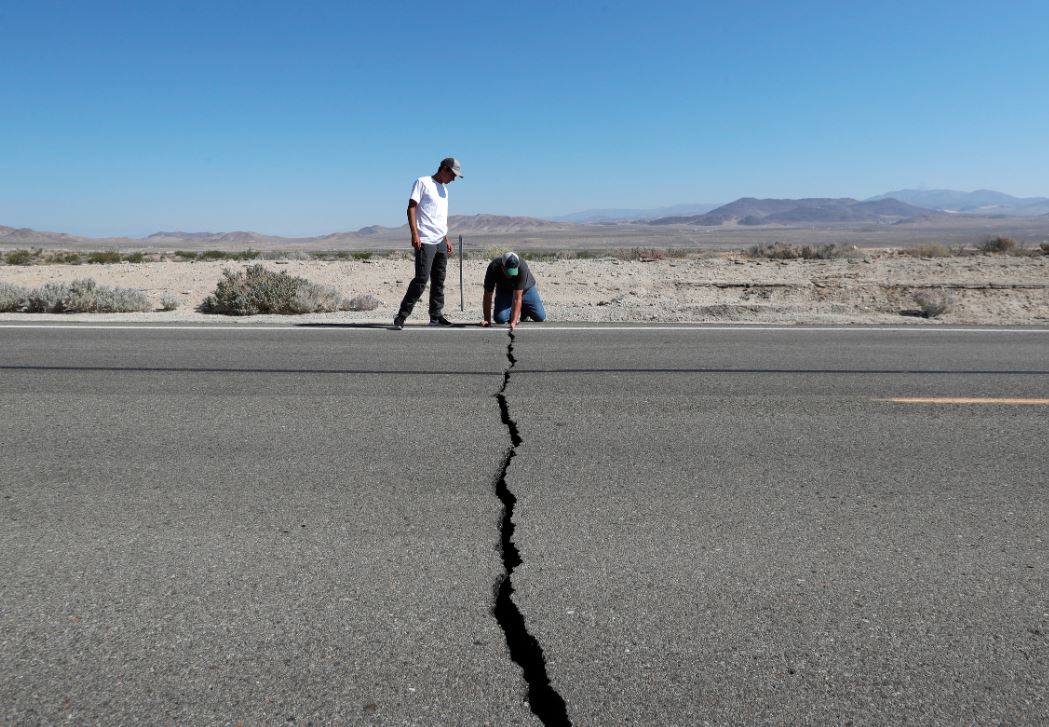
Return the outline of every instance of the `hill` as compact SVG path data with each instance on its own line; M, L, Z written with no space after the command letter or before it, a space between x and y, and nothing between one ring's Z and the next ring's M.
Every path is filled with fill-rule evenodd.
M368 226L352 232L338 232L317 236L292 238L247 231L211 232L161 231L137 240L126 238L97 238L0 226L0 243L10 245L49 247L147 247L176 249L182 245L193 250L211 247L224 249L249 248L271 249L323 245L333 247L373 240L379 242L408 239L407 224L399 227ZM450 216L449 223L451 234L516 234L566 231L579 227L573 224L528 217L480 214Z
M914 206L894 199L862 201L850 198L759 199L754 198L742 198L702 215L683 217L668 217L648 222L656 225L679 224L714 226L730 223L745 225L781 224L785 225L851 223L871 223L886 224L930 214L931 210Z
M970 192L943 189L931 190L915 190L911 189L894 191L868 199L874 201L892 198L914 205L938 211L981 215L994 215L999 214L1019 216L1036 216L1049 213L1049 198L1043 197L1020 198L992 190L981 189Z
M687 216L703 214L719 206L717 203L696 203L694 204L681 204L655 208L638 208L634 209L618 208L610 208L592 209L560 216L553 216L546 219L558 222L568 222L580 224L593 224L649 220L674 216Z

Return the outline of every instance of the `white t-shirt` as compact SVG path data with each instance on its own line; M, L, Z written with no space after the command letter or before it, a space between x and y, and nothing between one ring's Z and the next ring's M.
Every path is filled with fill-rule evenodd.
M432 176L424 176L416 180L412 188L410 198L417 203L416 212L416 218L417 228L421 242L432 244L443 241L448 231L447 221L448 211L448 191L446 185L436 182Z

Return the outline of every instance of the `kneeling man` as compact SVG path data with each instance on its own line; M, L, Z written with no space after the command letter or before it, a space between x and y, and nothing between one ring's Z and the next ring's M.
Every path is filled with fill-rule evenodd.
M493 321L492 303L494 291L494 322L502 324L508 322L512 331L523 318L540 322L546 320L546 313L538 292L536 281L526 262L513 252L509 252L491 261L485 275L482 307L483 315L482 326L489 326Z

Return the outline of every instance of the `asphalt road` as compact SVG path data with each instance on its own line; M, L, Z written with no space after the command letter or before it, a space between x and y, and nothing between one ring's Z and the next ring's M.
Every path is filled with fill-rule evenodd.
M503 479L515 497L513 540L523 561L513 571L514 600L544 654L549 681L575 725L742 723L1044 723L1049 720L1048 405L885 402L894 396L1049 398L1049 332L910 330L707 330L523 328L514 341L508 379L507 336L496 330L231 329L0 329L0 723L325 724L538 724L492 603L505 570L500 549L503 505L494 492L515 429L520 437ZM494 396L505 383L505 417Z

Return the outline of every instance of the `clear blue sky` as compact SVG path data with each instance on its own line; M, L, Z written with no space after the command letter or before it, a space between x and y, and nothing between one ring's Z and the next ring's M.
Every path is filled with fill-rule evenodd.
M412 178L433 172L441 156L459 156L466 178L452 186L452 212L544 216L597 207L651 207L685 202L730 201L740 196L869 196L904 187L990 188L1021 196L1049 195L1049 1L910 0L906 2L777 1L431 3L222 1L197 2L0 0L0 224L94 235L247 229L276 234L305 235L354 229L367 224L401 225Z

